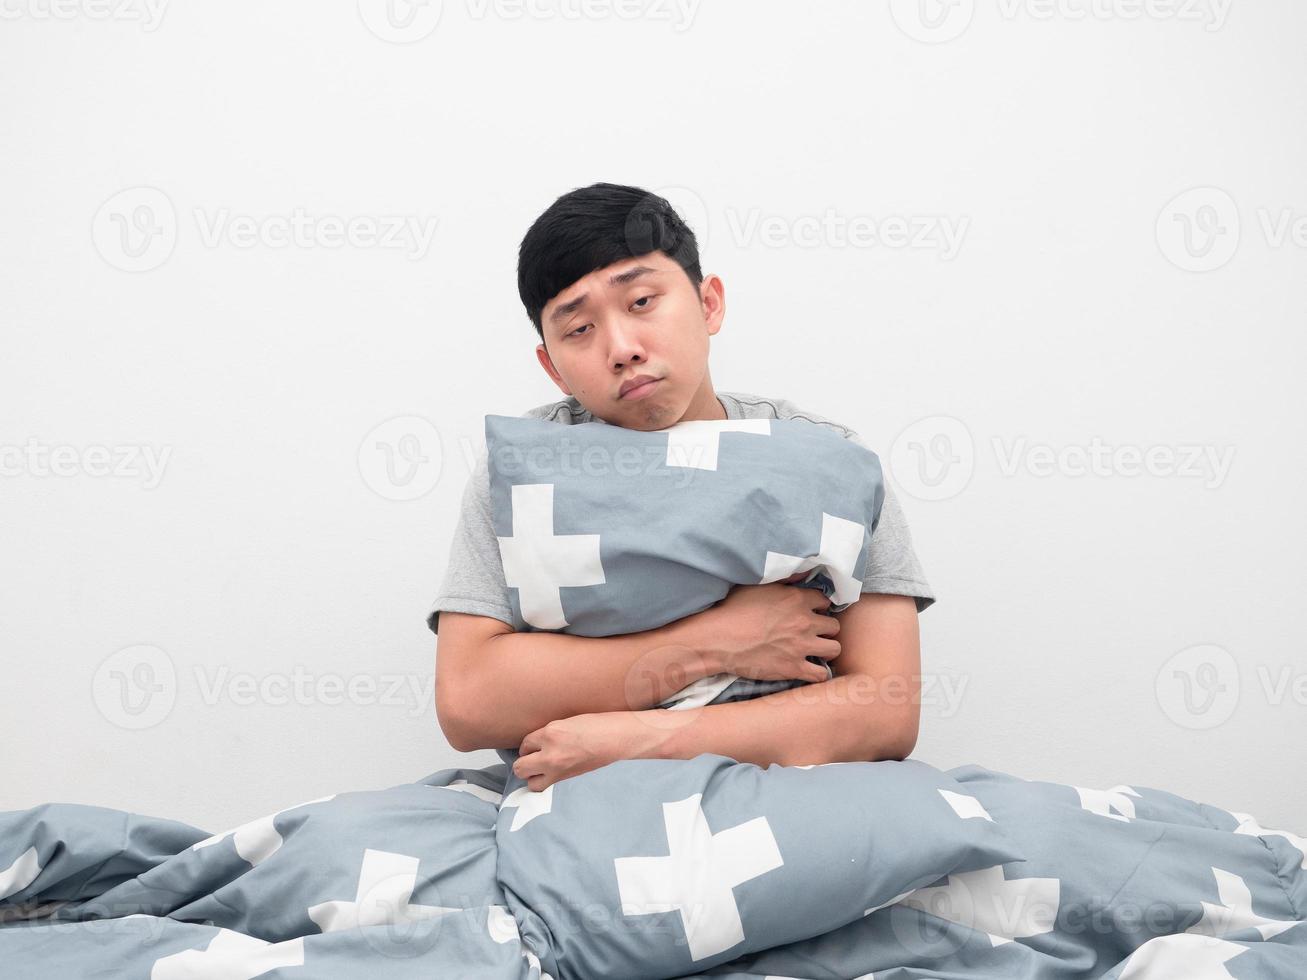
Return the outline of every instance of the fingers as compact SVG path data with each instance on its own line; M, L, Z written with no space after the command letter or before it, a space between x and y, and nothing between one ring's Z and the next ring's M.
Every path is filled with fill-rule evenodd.
M831 599L818 589L808 590L814 593L813 597L809 601L809 608L821 610L827 609L831 604Z
M539 753L533 753L529 755L520 755L511 768L513 772L518 778L527 779L532 776L539 775L543 770L539 764Z
M841 627L840 621L833 616L821 615L814 617L817 621L815 628L816 634L829 636L839 634Z
M811 588L802 588L797 590L808 594L795 597L795 601L803 603L805 608L824 610L830 606L832 601L821 589ZM780 584L793 584L799 579L811 573L797 573L789 578L780 580Z
M542 737L543 729L538 729L525 736L519 747L518 751L519 757L524 756L537 751L542 747Z

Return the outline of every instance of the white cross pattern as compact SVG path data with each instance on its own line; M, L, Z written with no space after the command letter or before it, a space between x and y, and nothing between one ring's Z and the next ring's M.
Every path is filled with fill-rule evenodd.
M1263 917L1253 911L1251 892L1243 878L1229 871L1212 867L1221 906L1203 901L1203 918L1184 931L1188 933L1216 937L1220 937L1249 928L1256 928L1265 941L1296 925L1298 921L1274 920Z
M498 792L482 787L465 779L454 779L450 783L434 788L466 793L498 806L502 801L502 794Z
M515 918L505 906L495 905L489 905L487 912L487 933L497 944L502 944L521 939Z
M796 573L824 566L834 585L833 602L837 604L855 602L861 594L861 581L853 577L853 571L862 552L865 529L864 525L823 512L819 553L813 557L795 556L767 550L761 584L782 580Z
M761 419L722 420L693 420L681 422L667 428L668 441L665 465L669 467L695 468L713 471L718 470L718 457L721 435L726 432L737 432L771 436L770 420Z
M491 939L500 944L515 941L519 943L522 955L527 961L529 968L539 974L538 980L552 980L551 976L544 971L538 956L532 951L522 939L515 919L506 906L492 905L488 907L487 930Z
M783 861L766 817L758 817L713 835L701 807L701 794L694 794L684 800L662 804L670 855L614 858L623 915L642 915L678 911L686 933L692 960L697 961L734 947L746 938L732 888L784 865Z
M1135 806L1131 797L1138 799L1141 795L1128 785L1118 785L1106 790L1096 790L1073 786L1079 796L1081 808L1095 814L1127 823L1136 816Z
M720 672L699 679L690 683L659 703L659 707L669 710L685 710L706 705L713 700L723 691L738 679L739 675L726 672Z
M1060 879L1053 878L1006 879L1001 865L974 871L949 875L946 885L916 889L898 900L902 904L987 934L992 946L996 947L1014 940L1052 932L1060 902Z
M883 909L896 904L913 893L911 889L908 892L900 893L882 904L874 906L865 910L863 916L869 915L876 911Z
M10 866L0 872L0 899L3 899L24 889L33 882L42 869L35 846L30 846L13 861Z
M156 960L150 974L150 980L251 980L274 969L304 965L303 937L272 943L227 929L221 929L205 949L186 950Z
M555 535L553 528L554 484L539 484L519 484L512 487L512 536L497 536L507 586L519 589L519 603L524 621L539 629L562 629L568 625L562 610L560 588L564 586L590 586L606 582L600 558L600 534Z
M993 822L993 818L976 797L943 789L937 790L955 813L962 819L981 818Z
M233 829L214 835L191 846L193 852L213 845L231 835L237 854L255 867L280 849L284 840L274 826L275 818L294 809L331 800L336 794L326 796L303 802L241 825Z
M411 905L410 901L416 883L419 861L417 857L367 848L364 853L354 901L329 901L309 907L306 913L324 933L372 925L410 923L435 917L461 909L436 906Z
M510 792L501 805L501 810L507 808L517 808L513 820L509 828L510 832L518 830L536 817L551 812L553 791L556 784L551 784L541 791L532 791L526 784Z
M819 764L815 764L795 765L786 767L787 768L808 770L814 768L847 767L864 767L868 764L864 761L838 761Z
M1181 933L1153 938L1142 945L1132 954L1120 976L1121 980L1232 980L1232 976L1224 964L1247 950L1245 946L1209 937Z

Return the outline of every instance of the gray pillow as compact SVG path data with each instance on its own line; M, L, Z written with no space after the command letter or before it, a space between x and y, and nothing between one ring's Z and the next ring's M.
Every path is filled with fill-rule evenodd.
M654 431L635 430L600 422L564 425L540 419L487 415L485 421L492 514L517 631L562 631L587 637L626 634L659 627L707 608L724 598L733 585L776 582L807 571L797 586L821 589L832 601L828 612L840 612L860 597L870 541L885 497L878 455L824 427L799 419L692 420ZM763 695L809 682L801 679L757 681L719 673L689 685L660 706L681 708Z

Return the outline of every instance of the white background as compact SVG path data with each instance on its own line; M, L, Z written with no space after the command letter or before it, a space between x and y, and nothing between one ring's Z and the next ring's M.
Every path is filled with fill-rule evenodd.
M488 413L516 414L560 396L532 354L536 338L516 295L516 249L529 223L562 192L602 179L662 191L699 231L704 270L724 277L729 311L709 362L718 389L780 396L855 428L887 463L939 602L921 616L927 699L916 757L945 769L966 763L1086 787L1149 786L1257 816L1265 826L1307 831L1304 509L1304 316L1307 311L1307 7L1293 2L939 3L820 3L461 3L387 11L373 3L175 4L151 22L83 4L54 17L48 0L6 0L0 27L0 266L3 575L0 810L66 800L170 816L212 831L324 793L405 783L447 766L493 764L493 752L455 753L438 730L431 695L435 641L423 619L443 573L461 492ZM1089 449L1208 452L1203 465L1080 473L1073 455L1043 471L1040 452ZM90 449L168 452L162 475L99 475ZM435 233L396 249L371 242L358 223L398 217ZM31 446L74 448L66 476L29 461ZM277 237L297 211L311 224L299 243ZM311 703L278 697L299 670ZM315 683L355 683L342 704ZM943 249L942 228L965 229L958 249ZM927 232L898 241L893 218ZM342 245L328 218L355 229Z

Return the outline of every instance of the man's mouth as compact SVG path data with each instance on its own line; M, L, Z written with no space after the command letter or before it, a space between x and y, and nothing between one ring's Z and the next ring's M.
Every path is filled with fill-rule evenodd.
M653 378L625 390L619 397L623 400L629 400L641 398L653 391L661 379L657 378Z

